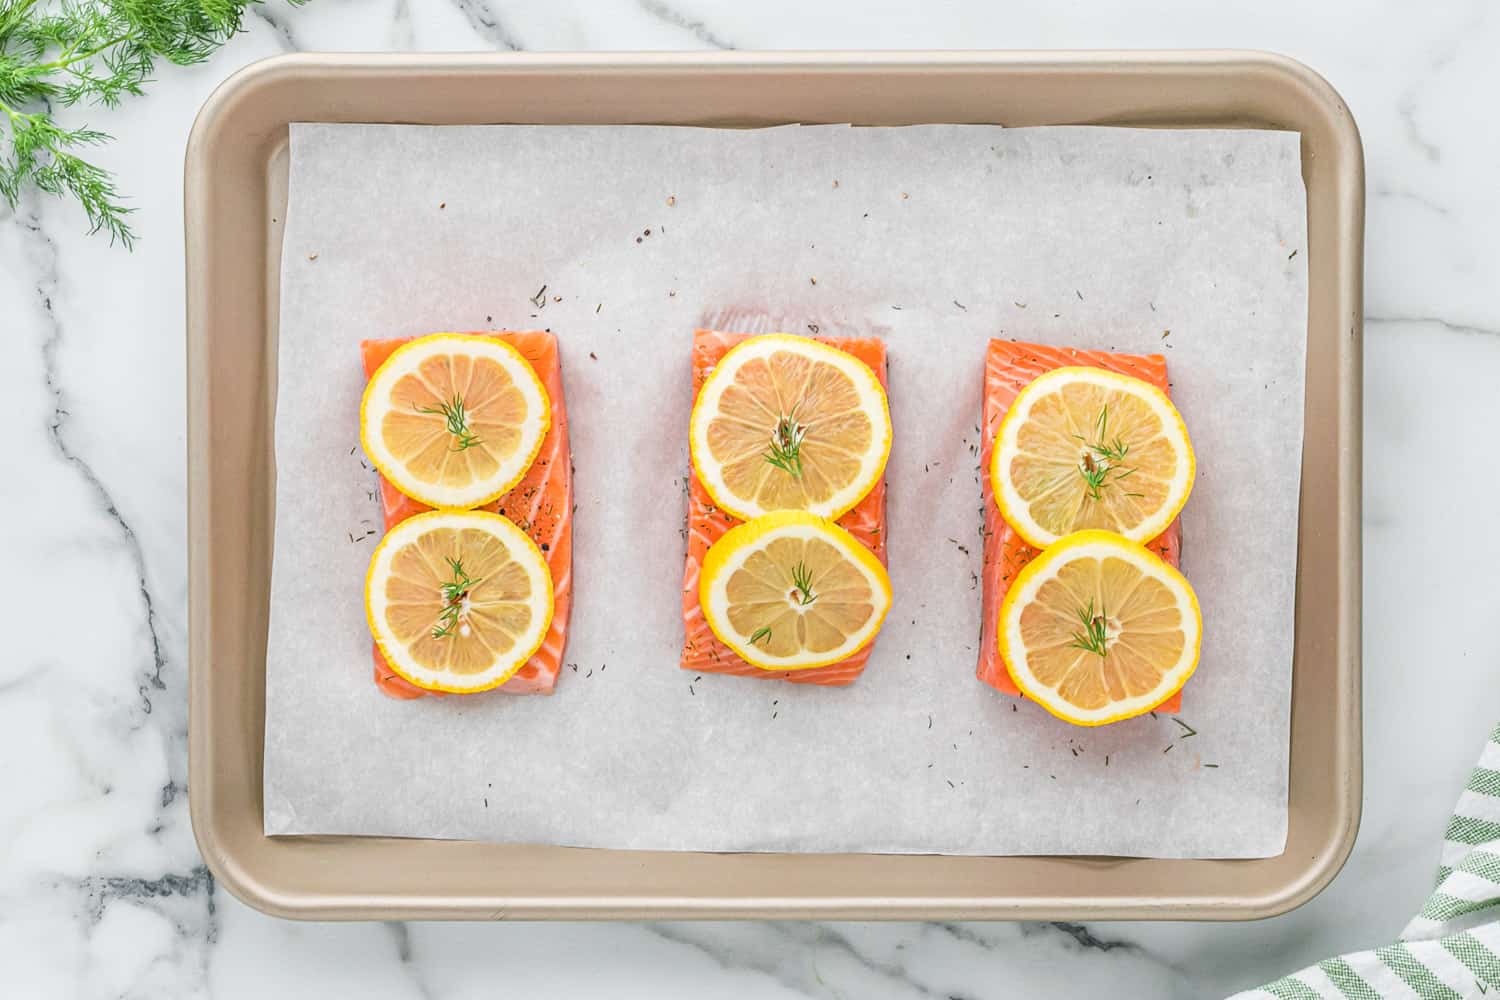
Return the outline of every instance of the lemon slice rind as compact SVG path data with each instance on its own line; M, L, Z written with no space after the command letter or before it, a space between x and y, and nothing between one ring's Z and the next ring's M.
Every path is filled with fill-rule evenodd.
M1145 714L1182 689L1197 668L1201 651L1202 617L1197 597L1184 575L1142 545L1109 531L1091 530L1070 534L1034 558L1015 576L998 613L997 631L998 649L1009 675L1021 693L1060 719L1079 726L1099 726ZM1122 558L1166 586L1175 596L1184 635L1183 650L1177 662L1163 670L1159 686L1144 694L1111 702L1097 710L1087 710L1059 697L1054 689L1042 684L1029 670L1020 624L1022 610L1035 599L1039 590L1066 563L1079 558L1097 559Z
M743 363L781 351L797 353L816 362L834 366L850 379L862 399L862 408L870 419L873 431L871 444L861 457L860 472L828 498L808 508L809 512L835 520L855 507L878 483L888 461L893 435L887 395L875 373L858 357L818 341L781 332L749 337L728 350L716 364L697 395L690 418L690 452L693 469L716 506L744 522L770 512L756 500L740 496L729 487L712 455L708 437L709 427L718 413L723 393L735 383L735 375Z
M827 666L849 658L875 639L891 606L892 594L887 570L875 555L848 532L824 517L802 511L776 511L732 528L710 548L704 559L699 584L699 598L705 621L716 637L748 664L767 671L797 671ZM842 645L820 654L806 653L799 657L774 657L736 631L729 622L727 586L731 578L754 553L764 550L774 539L789 538L824 541L838 549L869 585L873 613L863 626L850 634Z
M366 578L365 601L367 621L375 643L391 669L408 682L425 690L457 694L472 694L496 688L508 681L541 647L549 633L554 612L554 593L549 565L537 544L507 517L485 511L455 511L441 510L417 514L398 523L383 537L373 553ZM412 661L404 645L385 624L389 601L381 583L388 577L394 555L427 531L446 528L451 530L482 529L505 544L509 555L526 568L534 600L531 626L518 638L510 654L488 671L467 675L432 670Z
M436 333L414 339L395 350L369 379L361 399L360 414L361 446L377 470L401 492L419 502L438 509L467 509L490 503L510 491L522 479L539 453L551 423L551 402L545 387L529 362L514 346L496 337L457 333ZM448 487L425 480L411 472L406 463L390 450L379 431L380 417L390 409L389 396L396 382L428 357L445 353L481 356L501 363L526 401L527 416L521 427L523 444L499 464L493 474L464 487Z
M1006 472L1013 457L1019 453L1018 437L1038 400L1069 382L1090 382L1105 389L1129 392L1150 407L1160 421L1164 433L1179 456L1178 468L1169 483L1167 498L1151 516L1119 533L1132 541L1147 542L1164 532L1185 506L1195 479L1195 457L1183 418L1167 395L1158 387L1132 376L1090 366L1069 366L1045 372L1021 389L1003 417L992 452L989 472L993 495L1003 517L1031 547L1046 548L1069 532L1058 533L1037 522L1030 512L1030 501L1021 495Z

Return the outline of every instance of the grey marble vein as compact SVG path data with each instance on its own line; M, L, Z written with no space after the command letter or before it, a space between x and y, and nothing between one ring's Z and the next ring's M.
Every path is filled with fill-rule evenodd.
M1123 939L1110 939L1097 936L1089 930L1087 926L1081 923L1060 921L1047 922L1043 927L1063 933L1082 949L1092 949L1105 952L1121 949L1141 955L1146 955L1145 951L1136 943Z
M111 907L118 904L145 908L158 915L171 926L178 951L179 980L185 978L192 984L191 994L199 994L207 985L214 946L218 943L220 931L215 881L205 865L200 864L183 873L169 873L153 878L109 876L83 878L76 888L84 898L84 910L89 926L97 930ZM185 955L196 952L197 961L190 966Z
M461 12L474 32L483 40L495 47L512 51L521 51L526 48L519 38L501 17L485 0L450 0L454 7Z
M1427 324L1434 325L1450 332L1463 334L1500 336L1500 327L1466 324L1436 316L1406 315L1366 315L1363 322L1368 325Z
M748 969L771 978L782 985L806 994L808 984L800 978L792 975L775 960L744 954L727 942L713 940L710 934L702 934L703 926L655 922L641 925L643 930L666 941L698 951L725 969Z
M1495 6L1490 0L1475 0L1468 5L1467 14L1443 37L1427 59L1426 71L1419 76L1403 92L1396 105L1396 109L1406 141L1427 160L1434 164L1443 160L1443 149L1439 142L1429 137L1418 119L1422 95L1451 67L1465 46L1471 44L1475 38L1482 37L1482 31Z
M206 866L200 864L187 873L168 873L155 878L107 876L86 878L81 885L89 900L91 915L96 921L113 900L130 900L203 897L210 924L207 937L211 942L216 933L211 924L215 913L214 897L215 887L213 878Z
M120 535L131 564L151 649L151 666L142 673L138 687L143 713L149 715L153 709L152 693L166 690L162 675L167 660L158 626L156 605L148 584L144 551L134 529L124 516L109 489L92 467L68 442L65 431L69 414L56 355L63 340L63 328L54 308L54 298L59 286L57 250L36 215L17 220L30 236L38 271L36 294L43 316L45 336L41 350L45 383L53 401L53 410L48 423L49 438L56 454L76 470L98 502L99 508L112 520Z
M975 995L944 990L922 980L901 962L878 956L857 944L838 924L777 921L754 925L741 934L738 926L729 934L718 934L715 925L654 923L644 925L646 930L662 939L691 948L712 959L725 969L748 969L767 976L784 986L810 996L846 997L862 995L846 993L825 979L817 964L818 949L827 949L840 953L870 975L903 991L904 995L942 1000L970 1000ZM992 947L977 936L956 933L952 936L985 949ZM739 938L768 936L772 939L759 948L742 942ZM807 964L787 962L789 956L808 955ZM893 950L905 955L908 945L902 941ZM929 925L947 931L948 925ZM921 925L910 925L920 933Z
M1413 191L1378 184L1370 190L1370 198L1375 199L1383 199L1407 202L1415 205L1433 214L1445 217L1451 217L1452 213L1448 208L1431 198Z
M686 31L703 44L716 49L733 50L736 46L726 41L711 29L701 20L690 17L662 0L638 0L640 8L654 18L676 28Z
M1078 951L1090 949L1106 952L1124 949L1150 961L1158 961L1137 944L1124 939L1108 939L1097 936L1081 923L1053 921L1029 921L1017 923L986 923L974 924L940 921L929 925L955 940L981 948L991 950L1005 943L1006 932L1017 931L1021 938L1060 937L1066 940L1068 948ZM987 935L981 931L991 928L1002 933Z
M940 998L944 1000L970 1000L966 995L937 990L918 980L904 963L881 960L863 951L847 936L835 929L835 925L821 924L817 926L816 945L831 945L884 978L909 987L921 996Z
M410 0L394 0L390 28L388 35L390 47L395 50L409 50L415 46L415 25L412 15Z
M139 926L146 910L170 928L170 954L152 962L167 978L201 984L206 979L211 947L217 938L216 887L208 870L191 851L175 851L171 845L190 841L180 832L185 813L185 708L168 688L174 665L163 630L162 604L151 583L143 539L74 431L62 356L75 337L93 336L96 331L66 328L59 311L76 289L61 278L61 251L32 198L10 220L20 264L9 270L31 292L28 310L21 300L7 303L0 316L37 335L45 411L34 446L27 445L27 461L35 466L60 462L78 482L92 512L103 514L116 542L93 550L94 566L112 568L123 554L124 589L118 602L133 630L117 638L118 669L127 671L138 698L96 700L88 691L56 708L55 737L65 752L64 770L40 771L82 784L74 794L59 788L65 803L79 815L77 833L60 826L49 840L97 845L82 875L75 864L38 870L56 900L73 910L84 938L117 934L120 926ZM48 659L17 675L0 695L0 710L32 689L44 696L66 682L62 664ZM28 820L0 812L0 872L6 871L8 853L27 842ZM167 776L154 790L140 779L160 767ZM19 775L12 794L28 795L26 776ZM66 656L66 636L55 636L57 656ZM100 402L89 383L90 408ZM0 906L0 921L10 911Z
M1417 120L1417 108L1413 98L1407 98L1398 105L1398 111L1406 139L1415 148L1429 161L1436 163L1442 159L1442 151L1439 145L1425 137Z
M269 27L276 36L278 45L286 52L302 51L298 43L289 21L281 11L263 4L256 4L247 8L251 16Z
M401 967L408 977L422 1000L437 1000L437 995L427 982L419 964L414 957L409 924L403 922L390 921L384 924L393 940Z

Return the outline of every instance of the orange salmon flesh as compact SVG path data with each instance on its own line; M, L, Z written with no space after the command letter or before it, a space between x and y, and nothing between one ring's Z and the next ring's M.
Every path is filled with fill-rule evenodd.
M999 608L1016 574L1040 552L1026 543L1001 516L991 490L989 471L994 443L1004 416L1020 391L1040 374L1066 366L1091 366L1141 379L1170 394L1165 358L1160 355L1137 355L1100 351L1088 351L993 339L989 343L985 362L981 475L985 511L983 573L983 602L980 649L976 674L981 681L1010 696L1021 696L998 653L996 638ZM1173 567L1179 567L1181 548L1180 517L1147 546ZM1180 690L1156 707L1172 714L1180 710Z
M680 668L697 673L716 673L828 686L850 685L862 672L874 647L874 639L847 659L828 666L794 671L767 671L747 663L716 638L705 620L699 601L699 573L710 546L740 521L715 507L712 499L694 472L689 481L686 558L683 585L684 644ZM883 478L858 504L837 522L886 564L885 484ZM715 366L728 350L750 335L700 329L695 332L692 355L692 378L695 398ZM870 367L884 388L888 385L884 341L873 338L818 337L814 339L854 356Z
M554 584L554 613L549 631L537 652L498 690L514 694L552 694L561 670L571 603L571 562L573 495L571 460L559 354L555 337L549 332L476 332L472 334L502 341L517 349L529 362L544 385L550 400L551 424L535 461L512 491L479 509L498 512L513 521L536 542L546 558ZM385 530L412 516L433 509L401 493L384 476L379 477ZM373 650L375 684L387 695L404 700L443 693L417 688L393 671L376 645ZM416 337L361 341L361 355L367 381L393 351Z

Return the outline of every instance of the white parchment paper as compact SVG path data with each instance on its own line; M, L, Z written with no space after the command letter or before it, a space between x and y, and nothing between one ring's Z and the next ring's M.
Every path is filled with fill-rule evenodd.
M751 131L653 127L430 127L294 124L283 262L276 437L276 530L267 675L264 808L267 834L369 834L660 849L1250 857L1280 854L1285 844L1289 707L1306 319L1305 203L1296 133L921 125L907 128L790 127ZM980 496L976 451L985 343L990 336L1167 355L1176 398L1196 443L1200 477L1185 513L1185 569L1203 602L1203 657L1180 714L1080 730L981 685L974 676L980 609ZM548 327L559 336L576 468L575 603L564 672L555 696L389 700L374 688L361 585L381 515L357 445L361 338L468 329ZM704 317L733 308L771 314L789 330L859 330L888 340L896 440L888 469L890 564L896 602L863 678L846 690L684 673L678 669L690 335Z

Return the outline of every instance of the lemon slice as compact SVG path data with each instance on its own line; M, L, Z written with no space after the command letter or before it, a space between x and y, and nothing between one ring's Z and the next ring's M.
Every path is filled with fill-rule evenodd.
M551 420L548 394L531 366L513 346L495 338L442 332L414 340L393 352L369 380L361 404L361 442L375 466L399 491L422 503L438 508L466 508L482 505L506 493L521 479L538 453Z
M553 590L549 568L537 545L506 517L482 511L434 511L413 516L392 527L374 551L366 581L366 610L371 632L390 667L404 679L424 689L454 693L472 693L497 687L511 677L542 646L553 616Z
M1185 505L1195 476L1195 460L1183 419L1164 393L1143 380L1093 367L1065 367L1042 374L1022 389L1001 422L992 456L990 473L993 492L1003 516L1028 543L1042 549L1075 530L1108 529L1136 541L1147 542L1164 531Z
M886 570L876 557L848 532L825 518L802 511L776 511L732 528L710 548L704 559L700 581L700 602L706 621L716 636L746 662L766 670L798 670L824 666L844 660L873 640L891 604L891 588Z
M785 334L769 334L746 339L727 352L703 384L691 415L690 438L692 461L700 480L719 508L744 521L776 509L804 510L834 519L853 508L880 481L890 450L892 432L886 393L871 368L850 354L815 341Z
M1143 714L1179 690L1195 670L1200 651L1201 614L1195 593L1182 575L1144 547L1109 531L1091 530L1072 534L1045 550L1018 574L1000 607L997 634L999 649L1016 687L1057 717L1078 725L1095 726Z

